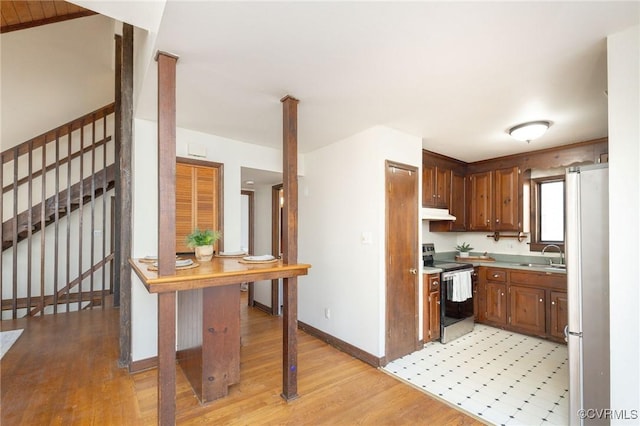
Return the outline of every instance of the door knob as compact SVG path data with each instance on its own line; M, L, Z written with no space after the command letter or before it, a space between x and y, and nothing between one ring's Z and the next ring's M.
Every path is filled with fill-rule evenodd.
M409 271L411 274L416 275L417 273L417 269L415 268L411 268Z

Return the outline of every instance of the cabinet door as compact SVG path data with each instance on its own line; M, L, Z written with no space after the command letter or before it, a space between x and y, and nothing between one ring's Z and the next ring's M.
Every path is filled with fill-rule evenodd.
M564 339L564 330L568 322L567 314L568 315L567 295L565 292L551 291L551 303L550 326L549 335L560 339Z
M432 291L429 296L430 308L430 332L431 340L436 340L440 338L440 291Z
M440 326L439 285L439 274L432 274L423 276L423 339L425 343L439 338L440 334ZM437 301L435 298L437 295Z
M436 199L435 203L436 207L445 208L449 208L449 202L451 183L451 170L440 168L442 167L436 167L435 171L436 181Z
M422 202L423 206L428 207L436 207L436 166L427 166L423 164L422 175Z
M493 229L491 221L492 215L493 198L492 191L492 172L485 172L473 174L469 176L469 202L470 206L469 211L469 223L468 230L473 231L484 231Z
M510 285L509 290L510 302L509 300L510 314L509 321L511 326L526 332L541 336L546 335L545 310L545 290L543 289Z
M194 251L186 245L186 236L196 228L218 230L219 218L218 194L220 181L219 177L220 169L216 167L209 167L190 164L176 163L176 253ZM219 242L215 243L214 250L219 250L218 246Z
M194 168L189 165L178 163L176 165L176 253L193 251L186 244L186 237L195 229L193 200L194 194L194 178L195 172Z
M479 297L480 299L479 288L479 267L475 267L472 273L472 289L473 293L474 313L474 319L476 322L480 321L479 316L479 311L480 304Z
M507 325L507 308L506 304L507 300L506 295L506 285L501 283L487 282L485 286L485 302L486 306L485 319L490 322L501 325Z
M466 196L465 179L464 175L452 171L449 207L451 214L455 216L457 220L450 222L450 231L466 231Z
M519 231L521 227L519 203L519 177L520 175L518 166L512 168L496 170L494 173L494 215L495 217L494 230L499 231Z

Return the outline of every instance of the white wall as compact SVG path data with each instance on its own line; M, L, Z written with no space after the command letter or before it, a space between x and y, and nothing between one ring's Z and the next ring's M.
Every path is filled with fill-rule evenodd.
M313 265L308 275L299 279L299 320L377 356L383 356L385 349L385 271L384 267L385 243L385 159L421 167L421 139L383 127L375 127L305 155L305 176L299 182L299 261ZM372 244L361 244L362 232L372 233ZM330 319L324 318L327 307L330 311Z
M255 220L254 233L254 254L258 255L265 254L270 254L272 250L272 237L271 233L272 229L272 185L256 185L254 194L255 212L254 220ZM254 283L254 300L266 306L271 307L271 281L259 281Z
M610 197L609 206L610 228L610 284L611 408L617 410L636 410L640 409L640 317L640 294L638 285L640 281L640 251L637 244L640 239L640 172L638 166L640 162L640 27L636 26L608 37L608 72ZM613 419L611 424L637 424L637 419Z
M176 155L180 157L188 157L189 145L201 147L206 151L206 158L197 159L224 163L224 227L223 232L224 250L230 251L240 250L242 230L241 215L241 166L277 172L282 172L282 152L275 149L254 145L180 128L176 134ZM132 257L142 257L157 253L157 122L135 119L134 125L133 192L133 228ZM157 353L157 305L156 296L149 294L135 274L132 273L132 361L154 357ZM299 158L299 173L304 172L304 162Z
M1 65L1 110L2 114L1 131L1 150L7 149L114 101L114 77L113 60L114 56L113 21L107 17L96 15L78 19L2 34Z

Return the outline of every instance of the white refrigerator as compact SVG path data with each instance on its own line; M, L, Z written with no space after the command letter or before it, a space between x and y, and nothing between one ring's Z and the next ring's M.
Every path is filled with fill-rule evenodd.
M567 168L565 201L566 227L566 238L565 243L567 267L568 326L565 331L568 343L569 369L569 425L609 425L605 410L610 408L610 395L609 306L609 241L608 164Z

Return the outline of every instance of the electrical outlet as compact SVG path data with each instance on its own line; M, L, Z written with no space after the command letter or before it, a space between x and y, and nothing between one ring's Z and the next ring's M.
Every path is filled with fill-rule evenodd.
M324 310L324 314L326 319L330 319L330 310L329 308L325 308Z

